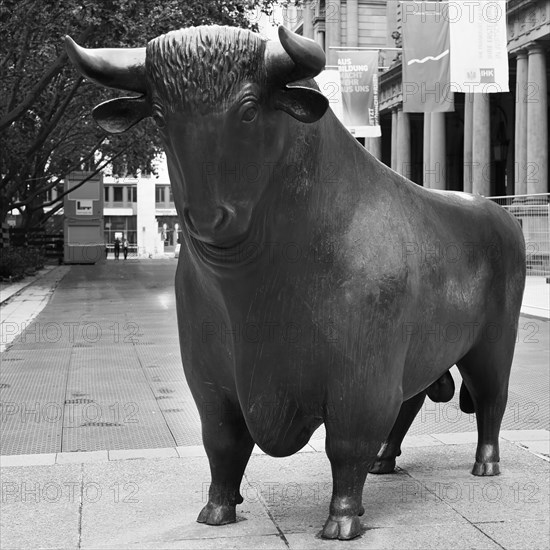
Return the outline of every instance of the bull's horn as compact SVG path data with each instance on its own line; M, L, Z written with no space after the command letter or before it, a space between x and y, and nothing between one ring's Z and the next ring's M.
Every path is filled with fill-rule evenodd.
M324 68L326 61L325 53L319 44L312 40L296 34L282 26L277 27L280 42L274 41L268 41L266 49L266 66L268 78L287 83L299 80L311 78L319 74Z
M117 89L142 93L146 92L145 64L146 48L113 48L87 49L78 45L70 36L65 36L66 50L71 61L85 77L101 85Z

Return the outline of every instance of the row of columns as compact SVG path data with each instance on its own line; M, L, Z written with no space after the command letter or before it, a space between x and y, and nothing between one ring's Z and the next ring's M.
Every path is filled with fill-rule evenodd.
M546 53L544 49L536 43L532 43L525 49L519 51L516 58L517 66L515 138L515 167L516 177L515 194L548 193L548 107Z
M481 94L467 94L465 107L464 146L464 191L490 196L490 116L488 96ZM423 185L428 188L444 190L447 188L446 159L445 113L424 113L423 150ZM411 158L410 153L410 131L409 114L397 109L392 112L392 149L391 168L410 179Z
M469 94L475 97L470 103L467 99L465 112L464 153L464 191L486 195L490 195L490 178L487 170L482 167L489 167L490 157L489 113L488 102L482 94ZM444 190L447 188L446 157L445 113L424 113L423 150L423 185L428 188ZM392 148L391 167L396 171L406 177L410 178L411 157L410 152L410 130L409 115L400 108L394 110L392 114ZM472 124L475 118L477 125Z
M546 56L544 49L535 43L526 50L518 52L517 59L516 116L515 125L515 195L548 192L548 112ZM468 93L465 97L464 122L464 145L463 158L464 166L463 191L487 196L491 195L491 151L490 100L488 94ZM446 190L446 172L445 113L424 113L423 161L424 165L424 187ZM403 112L402 107L392 110L391 167L400 174L410 178L410 126L408 113Z
M423 179L425 188L446 189L446 150L444 113L425 113L424 118L423 163L424 167ZM409 114L399 108L392 111L392 125L391 166L394 170L407 178L411 178L410 125Z

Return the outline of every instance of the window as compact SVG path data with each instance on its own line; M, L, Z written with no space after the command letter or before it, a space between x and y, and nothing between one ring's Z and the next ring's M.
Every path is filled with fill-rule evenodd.
M137 187L128 187L128 198L129 202L134 203L138 202L137 201Z
M109 202L109 194L110 186L105 186L104 189L104 200L105 202Z
M116 202L122 202L123 200L123 188L121 187L115 187L113 188L114 192L114 197L113 201Z
M172 203L174 202L174 200L171 185L169 188L168 186L169 194L169 202Z
M155 198L155 202L158 203L164 203L165 201L165 187L163 186L156 186L155 193L156 191Z

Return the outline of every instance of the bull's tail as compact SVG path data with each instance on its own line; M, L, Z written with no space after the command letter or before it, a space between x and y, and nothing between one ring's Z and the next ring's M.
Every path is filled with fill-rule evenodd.
M465 413L470 414L474 413L475 409L472 397L466 385L462 382L460 390L459 401L460 410Z

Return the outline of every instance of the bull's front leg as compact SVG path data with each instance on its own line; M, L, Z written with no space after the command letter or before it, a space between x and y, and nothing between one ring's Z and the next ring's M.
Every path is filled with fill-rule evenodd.
M376 410L377 399L372 399L370 404L364 405L369 400L369 396L361 394L363 402L356 408L353 403L348 403L351 408L334 412L334 417L326 421L326 452L331 464L333 480L333 489L328 518L322 530L322 538L346 540L353 539L361 534L361 524L359 518L363 514L362 495L367 474L375 460L382 442L387 435L398 414L401 398L389 399L384 403L379 403L380 409Z
M211 484L209 490L209 499L197 518L198 522L210 525L221 525L236 522L236 505L244 501L240 493L240 486L244 472L252 451L254 444L238 405L227 404L213 413L204 412L201 416L203 442L209 461L211 476Z

